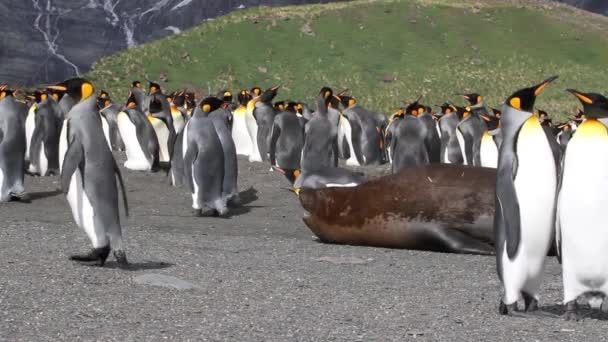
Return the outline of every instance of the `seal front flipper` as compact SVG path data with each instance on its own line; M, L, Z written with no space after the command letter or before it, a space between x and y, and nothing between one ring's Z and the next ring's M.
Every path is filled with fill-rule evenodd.
M80 166L84 159L84 150L82 145L80 141L75 138L73 138L66 152L63 163L62 167L61 178L61 184L64 194L68 193L71 180L74 173Z
M445 246L447 252L466 254L494 255L494 248L492 245L483 242L469 235L462 231L455 229L442 229L436 231L437 237Z

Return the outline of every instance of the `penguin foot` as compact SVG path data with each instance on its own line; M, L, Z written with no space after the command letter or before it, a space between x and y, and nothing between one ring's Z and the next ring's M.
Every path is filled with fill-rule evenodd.
M128 266L129 264L126 255L125 251L121 250L115 250L113 253L116 260L120 268L123 268Z
M604 299L600 308L603 313L607 313L608 315L608 297L604 297Z
M564 319L568 321L578 321L580 318L577 312L577 305L576 300L574 300L567 303L566 304L566 310L564 315Z
M237 207L243 202L238 194L236 194L230 198L227 202L228 207L235 208L233 207Z
M196 209L193 211L193 215L196 217L217 217L219 216L219 212L215 209L208 209L204 211L201 209Z
M517 311L518 307L517 302L507 305L501 300L499 306L499 312L501 315L505 315L513 317L526 318L528 317L526 315L522 313Z
M111 249L109 245L104 247L99 248L95 248L87 254L83 255L74 255L70 256L70 260L76 261L82 264L89 266L96 266L101 267L104 265L107 258L109 254Z
M31 200L29 194L25 192L22 192L17 194L13 193L10 194L12 200L14 200L25 203L31 203Z
M528 312L537 311L538 309L538 300L533 296L527 293L522 293L523 299L524 297L525 307L525 311Z
M193 211L193 215L196 217L202 217L203 215L202 209L194 209Z

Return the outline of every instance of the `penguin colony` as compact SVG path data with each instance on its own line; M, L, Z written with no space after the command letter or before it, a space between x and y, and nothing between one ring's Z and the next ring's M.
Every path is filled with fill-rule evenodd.
M504 289L499 306L500 314L523 315L538 309L539 290L545 257L554 240L563 269L564 302L567 319L577 319L577 299L585 295L593 307L608 311L608 264L600 256L608 247L608 235L603 229L603 204L608 201L608 99L599 94L567 89L582 103L583 109L565 123L553 124L546 112L534 109L535 98L558 77L552 77L537 85L519 90L507 98L501 109L487 110L483 96L474 93L460 95L469 103L462 107L450 102L437 106L437 111L421 103L420 98L395 111L390 117L366 109L345 91L335 94L331 88L324 86L318 94L315 112L302 102L274 100L280 88L241 90L236 97L228 90L200 99L183 90L166 94L158 83L150 82L146 91L138 80L134 82L124 104L116 103L105 90L97 95L93 83L77 77L27 94L25 101L18 100L17 91L5 85L0 85L0 202L15 200L29 201L24 186L24 172L41 176L60 175L62 187L77 225L85 231L93 247L90 253L70 256L72 260L88 265L103 266L111 251L121 266L129 265L122 239L119 202L128 216L125 187L112 151L124 151L127 157L124 168L144 172L167 171L174 187L185 187L191 195L195 216L220 216L239 204L237 155L247 156L251 162L269 163L272 169L290 179L297 194L301 188L354 187L367 181L366 176L337 166L340 158L348 165L391 164L393 172L432 163L460 164L497 169L495 228L497 270ZM525 303L524 312L518 311L517 303L522 297Z

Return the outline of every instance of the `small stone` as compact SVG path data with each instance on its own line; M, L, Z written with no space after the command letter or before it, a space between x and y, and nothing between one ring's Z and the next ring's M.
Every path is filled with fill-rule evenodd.
M320 261L329 262L337 265L346 264L364 264L367 262L357 257L322 257L315 260Z

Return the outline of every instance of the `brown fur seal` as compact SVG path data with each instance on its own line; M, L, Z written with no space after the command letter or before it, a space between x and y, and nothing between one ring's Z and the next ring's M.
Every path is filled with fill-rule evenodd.
M371 180L356 187L345 188L301 189L300 199L302 205L310 214L302 219L322 242L457 253L466 253L490 255L494 253L494 236L493 225L496 173L495 169L446 164L433 164L415 168L408 168L398 173Z

